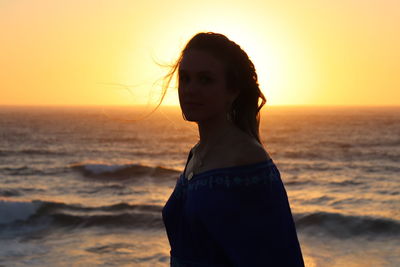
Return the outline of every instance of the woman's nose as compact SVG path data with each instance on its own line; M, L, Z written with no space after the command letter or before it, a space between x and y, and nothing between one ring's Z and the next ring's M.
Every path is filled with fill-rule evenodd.
M198 92L199 88L199 87L196 83L192 82L189 82L182 86L182 88L183 92L191 94L196 93Z

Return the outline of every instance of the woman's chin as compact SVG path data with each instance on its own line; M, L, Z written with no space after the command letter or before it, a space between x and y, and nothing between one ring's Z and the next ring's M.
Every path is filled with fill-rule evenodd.
M187 121L196 122L206 119L204 117L204 114L200 114L193 112L187 112L185 113L184 114L185 118Z
M196 122L200 121L202 119L198 116L190 115L185 115L185 117L187 121Z

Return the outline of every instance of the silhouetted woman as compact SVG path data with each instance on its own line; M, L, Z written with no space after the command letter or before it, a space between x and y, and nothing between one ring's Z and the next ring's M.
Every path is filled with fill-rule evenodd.
M175 189L162 210L163 219L171 248L171 266L274 266L304 266L301 250L286 192L279 171L261 143L259 131L260 110L266 101L264 95L260 91L254 66L244 51L237 44L220 34L209 32L195 35L187 44L168 76L170 82L173 74L178 71L178 88L180 105L185 119L197 123L200 139L198 143L190 150L185 168L177 180Z

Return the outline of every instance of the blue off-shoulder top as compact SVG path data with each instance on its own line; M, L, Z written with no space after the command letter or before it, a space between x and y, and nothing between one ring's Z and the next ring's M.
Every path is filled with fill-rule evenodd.
M285 188L281 180L280 173L272 159L268 160L254 164L209 170L195 175L189 180L184 176L185 170L177 180L175 188L162 210L162 216L171 248L170 253L170 266L188 267L213 266L233 266L254 267L258 266L285 267L305 266ZM191 152L188 157L188 162L191 156Z

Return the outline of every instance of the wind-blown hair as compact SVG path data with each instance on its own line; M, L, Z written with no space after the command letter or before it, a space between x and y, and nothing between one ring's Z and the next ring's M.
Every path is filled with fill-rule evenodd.
M222 62L225 69L225 74L227 89L234 91L238 90L239 94L233 103L227 115L237 127L255 138L261 144L259 131L260 117L260 111L266 102L266 99L259 87L256 71L254 65L246 53L241 47L221 34L210 32L201 32L192 37L186 45L176 63L172 65L170 72L163 78L167 81L164 84L163 97L186 52L193 49L204 51L209 53Z

